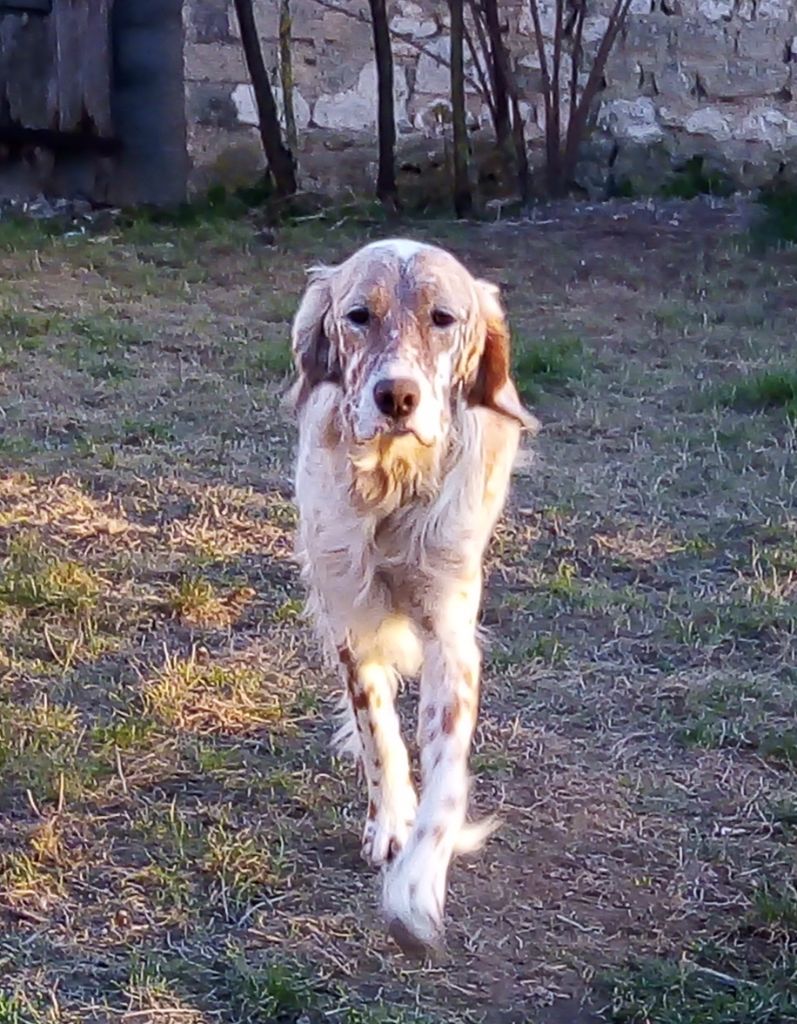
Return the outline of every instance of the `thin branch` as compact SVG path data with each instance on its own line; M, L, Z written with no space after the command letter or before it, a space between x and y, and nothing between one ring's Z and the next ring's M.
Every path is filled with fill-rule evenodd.
M583 31L586 12L586 0L575 0L576 8L576 14L571 55L570 100L570 110L568 122L568 136L569 134L569 124L576 106L577 100L578 74L583 52Z
M470 53L480 81L480 93L490 109L491 118L495 126L495 102L489 85L484 75L483 69L479 63L476 48L471 34L468 30L467 25L464 26L464 38Z
M450 71L450 61L431 50L425 45L419 42L409 33L397 32L391 29L391 36L410 46L419 53L428 56L440 66ZM313 0L313 2L324 8L341 14L353 20L370 26L370 20L359 11L355 12L331 0ZM477 80L471 74L466 74L466 79L477 92L481 93L480 86Z
M565 149L564 166L567 173L572 175L576 163L578 148L585 129L590 110L601 81L607 60L630 8L631 0L615 0L606 30L601 40L587 80L576 108L571 112Z

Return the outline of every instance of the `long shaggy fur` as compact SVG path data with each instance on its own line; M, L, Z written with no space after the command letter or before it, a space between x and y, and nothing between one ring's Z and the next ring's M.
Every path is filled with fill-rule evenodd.
M363 835L363 855L382 872L383 909L391 932L407 950L425 950L441 941L448 870L453 855L478 848L495 826L494 822L466 824L469 750L478 709L480 657L477 635L484 551L504 503L521 427L536 428L536 422L521 405L509 375L508 334L495 287L473 278L449 253L403 239L369 245L338 267L315 270L294 323L293 340L297 378L294 393L299 424L296 489L299 518L296 547L308 593L308 611L341 684L341 717L335 747L360 761L368 788L368 809ZM418 725L422 786L416 794L395 708L399 680L421 672ZM374 384L397 375L416 382L418 405L398 426L375 405Z

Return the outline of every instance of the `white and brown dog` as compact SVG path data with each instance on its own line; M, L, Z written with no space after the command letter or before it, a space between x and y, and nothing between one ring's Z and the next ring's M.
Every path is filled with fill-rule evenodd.
M344 686L344 722L336 737L340 747L361 760L367 782L369 803L361 850L367 861L383 870L383 908L392 935L405 949L418 952L440 943L449 864L454 854L479 845L490 826L466 825L469 750L478 712L480 660L477 633L484 552L505 499L522 426L536 430L538 423L522 406L510 376L508 329L496 286L473 277L452 255L438 247L400 239L370 243L337 267L315 267L293 324L293 348L297 377L294 392L300 431L296 485L299 520L297 549L309 591L309 612ZM418 726L422 787L418 800L394 702L399 678L421 672Z

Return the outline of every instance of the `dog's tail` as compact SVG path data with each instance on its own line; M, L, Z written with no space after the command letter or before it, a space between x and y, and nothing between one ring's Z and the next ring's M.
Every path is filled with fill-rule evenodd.
M500 828L502 822L495 814L478 822L466 822L461 829L454 846L454 854L459 855L466 855L478 851L484 844L488 838Z

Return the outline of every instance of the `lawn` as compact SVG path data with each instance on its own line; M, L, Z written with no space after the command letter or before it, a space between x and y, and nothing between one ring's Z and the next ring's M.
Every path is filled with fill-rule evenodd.
M0 224L0 1024L53 1022L362 1024L648 1022L652 1024L768 1024L797 1019L797 521L797 256L787 249L751 247L737 219L692 202L661 218L639 205L566 212L531 223L409 223L399 230L449 246L477 272L501 284L514 330L517 380L544 425L533 449L521 452L509 507L490 550L483 620L487 633L483 708L474 753L476 809L499 812L504 824L482 852L452 871L446 955L426 966L405 959L386 939L378 913L377 880L359 859L363 788L329 753L331 688L301 617L302 593L292 555L291 459L296 432L280 401L287 383L289 324L309 263L340 258L362 242L397 229L355 218L309 219L279 228L272 243L253 219L209 216L181 225L134 220L92 235L49 236L36 227ZM411 716L413 684L401 701Z

